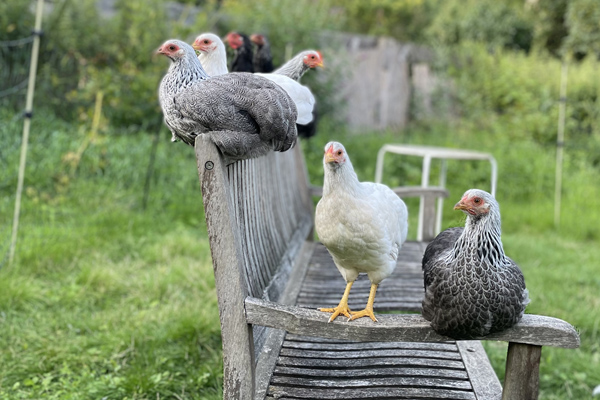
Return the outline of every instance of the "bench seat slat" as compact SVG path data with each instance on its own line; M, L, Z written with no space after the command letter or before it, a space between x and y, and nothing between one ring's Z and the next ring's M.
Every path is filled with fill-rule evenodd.
M348 378L365 378L387 376L443 378L457 379L461 379L465 380L469 378L468 374L463 370L439 368L432 368L398 367L374 368L336 369L329 368L324 369L287 367L281 366L277 366L274 371L274 375L288 375L308 377L312 376L325 377L338 377L343 374Z
M432 343L410 342L352 342L348 341L344 342L324 342L316 343L304 340L298 341L286 337L284 348L288 348L308 350L340 351L365 350L371 349L404 350L434 350L440 352L459 352L455 343Z
M322 388L326 388L335 387L339 389L367 387L413 387L446 388L450 389L471 390L472 388L468 380L444 379L437 378L392 376L384 377L369 377L365 379L348 379L342 371L338 377L334 376L327 378L287 376L283 376L275 374L271 380L271 385L276 386L280 385ZM347 378L345 379L335 379L339 377Z
M476 398L472 391L466 391L446 389L434 389L422 387L404 387L358 388L347 389L313 388L278 386L270 386L267 399L275 398L280 400L287 399L306 399L343 400L390 399L441 399L464 400L475 400Z
M464 364L460 361L440 359L411 357L391 357L369 358L360 359L356 358L332 359L290 357L280 356L277 363L278 366L298 367L307 368L315 368L319 369L326 368L353 368L360 369L378 367L382 367L386 368L393 367L421 367L440 368L460 370L465 370Z
M319 358L336 359L349 357L360 358L374 358L397 357L411 357L420 358L443 359L460 360L461 356L457 351L456 353L421 350L391 349L358 349L354 351L348 352L321 350L301 350L291 349L284 347L279 354L283 356L305 358Z

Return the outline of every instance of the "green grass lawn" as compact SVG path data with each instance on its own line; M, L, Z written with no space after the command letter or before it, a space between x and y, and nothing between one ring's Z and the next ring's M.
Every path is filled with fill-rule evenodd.
M95 142L86 151L76 172L71 167L69 155L78 148L85 134L49 116L34 120L17 261L11 268L4 261L0 273L0 399L221 399L222 371L219 319L210 256L192 148L168 142L168 133L162 131L147 208L142 209L142 197L152 138L143 134L110 135ZM334 138L344 142L361 179L373 180L376 151L385 142L408 142L483 149L494 153L500 164L499 200L502 208L505 250L522 266L532 301L526 312L554 316L571 322L581 332L582 348L575 350L543 348L541 372L541 399L586 399L600 382L600 249L597 245L600 212L598 174L571 163L567 169L563 223L560 229L552 228L552 198L547 189L553 178L551 151L527 143L485 142L459 135L450 141L448 134L428 130L372 135L326 134L334 129L324 122L320 135L304 146L312 181L319 183L322 178L321 156L324 143ZM17 177L6 166L17 165L20 121L3 119L0 124L0 162L8 173L0 175L0 243L6 243L12 217L12 194ZM450 208L466 188L485 185L489 171L473 163L449 163L450 198L445 205L444 226L459 225L465 220ZM419 184L419 163L415 161L397 162L391 159L386 162L388 184ZM506 344L492 342L485 344L496 369L502 379ZM520 162L524 154L534 156Z

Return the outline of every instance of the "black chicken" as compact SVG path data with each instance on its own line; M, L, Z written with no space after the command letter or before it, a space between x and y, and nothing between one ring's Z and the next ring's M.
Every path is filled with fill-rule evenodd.
M250 39L257 47L253 57L254 72L269 73L274 70L273 61L273 57L272 59L270 44L268 40L264 35L260 34L251 34Z
M256 72L253 65L253 54L252 43L247 35L235 31L227 34L225 41L234 51L234 57L231 65L229 69L230 72L249 72L253 73Z

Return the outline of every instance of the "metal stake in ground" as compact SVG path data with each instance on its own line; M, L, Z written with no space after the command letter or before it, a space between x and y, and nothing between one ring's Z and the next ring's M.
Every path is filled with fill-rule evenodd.
M11 265L14 259L17 239L19 221L21 197L23 188L29 133L33 108L33 99L35 87L35 82L41 33L41 29L44 0L38 0L36 11L35 29L34 31L35 37L33 42L28 85L26 100L25 116L19 167L17 188L11 240L9 255L9 265Z

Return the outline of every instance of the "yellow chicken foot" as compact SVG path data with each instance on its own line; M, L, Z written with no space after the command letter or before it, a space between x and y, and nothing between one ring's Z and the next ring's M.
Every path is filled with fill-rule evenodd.
M338 306L334 308L320 308L317 310L325 312L333 313L328 322L332 322L341 314L342 314L349 318L351 317L351 311L348 306L348 299L350 291L353 281L352 282L348 282L344 293L340 302Z
M374 314L373 309L374 300L378 285L376 284L371 284L370 294L368 300L366 307L364 310L356 312L351 312L352 316L348 320L351 321L363 317L367 316L371 318L374 322L378 322Z

